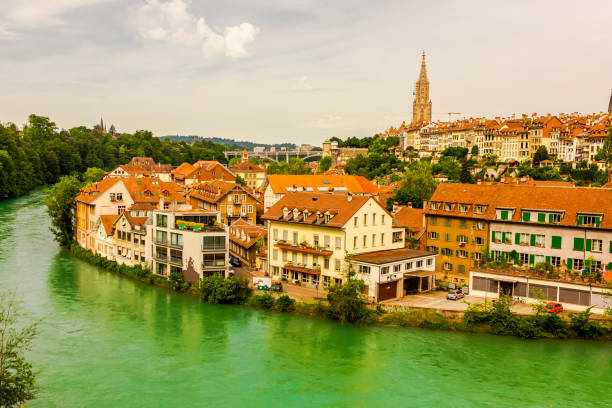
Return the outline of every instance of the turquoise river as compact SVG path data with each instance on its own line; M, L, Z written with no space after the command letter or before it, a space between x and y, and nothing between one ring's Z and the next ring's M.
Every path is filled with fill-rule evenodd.
M42 319L41 331L28 355L36 371L39 395L28 407L276 407L301 406L386 407L612 407L612 344L603 342L561 341L530 341L494 336L380 327L355 327L317 319L252 310L242 307L206 305L193 298L135 282L92 267L59 248L51 238L40 189L22 198L0 202L0 289L16 289L24 303L23 308L27 319Z

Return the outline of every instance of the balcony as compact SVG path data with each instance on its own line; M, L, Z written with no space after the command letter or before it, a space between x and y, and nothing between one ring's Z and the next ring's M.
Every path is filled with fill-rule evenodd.
M198 232L221 232L225 230L224 225L220 223L214 222L216 223L203 223L193 222L181 220L176 220L175 225L177 229Z
M293 263L288 263L283 266L284 269L300 272L309 274L320 275L321 273L321 267L319 266L314 266L311 268L305 267L307 266L303 264Z
M316 247L303 244L297 244L299 245L292 244L286 241L279 241L274 245L278 248L293 251L318 255L326 256L330 256L333 254L333 250L318 246Z
M180 266L184 265L183 264L183 259L178 257L170 257L169 263Z
M202 270L214 270L225 269L226 266L225 263L221 265L219 265L212 263L203 263L202 266Z
M168 258L167 255L155 254L154 257L154 259L158 261L167 262Z
M209 246L201 245L202 252L224 252L226 251L226 247L224 245L223 247Z

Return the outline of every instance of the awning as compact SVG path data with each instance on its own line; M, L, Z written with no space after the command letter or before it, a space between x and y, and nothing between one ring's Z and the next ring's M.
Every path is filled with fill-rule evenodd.
M423 277L435 275L435 271L414 271L412 272L406 272L404 273L404 277Z
M502 277L496 276L496 277L492 279L497 280L498 280L502 282L506 282L513 283L519 282L519 280L517 279Z

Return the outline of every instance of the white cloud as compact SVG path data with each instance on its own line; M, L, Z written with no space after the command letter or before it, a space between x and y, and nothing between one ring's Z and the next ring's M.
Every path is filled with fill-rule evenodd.
M310 84L308 80L308 76L303 75L298 78L297 82L293 87L294 90L305 91L310 91L314 88Z
M166 41L187 46L200 46L206 57L212 57L223 54L235 58L241 57L247 54L246 46L253 41L260 30L249 23L244 22L237 26L224 27L223 35L215 31L208 25L203 17L198 18L190 13L187 9L187 3L183 0L171 0L167 1L153 0L147 0L145 4L136 10L136 26L141 36L148 39L159 41Z

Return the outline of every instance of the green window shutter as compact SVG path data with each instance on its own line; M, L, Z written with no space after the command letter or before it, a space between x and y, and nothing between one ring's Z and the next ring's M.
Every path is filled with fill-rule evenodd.
M517 252L516 253L515 251L514 262L517 266L519 263L519 253Z
M529 256L529 264L532 265L534 264L534 256L535 255L531 254Z
M508 218L508 211L502 210L501 213L501 219L503 220L507 220Z
M591 251L591 247L592 241L591 239L587 239L586 242L586 251Z
M546 218L546 214L542 213L538 213L538 222L545 222Z
M491 252L490 255L490 259L493 260L494 258L494 252L493 250L489 251Z
M567 261L567 268L570 270L574 269L573 268L573 260L572 258L568 258Z
M553 214L549 214L548 221L549 223L553 223Z
M556 249L560 249L561 247L562 240L561 236L552 236L552 240L551 247Z
M611 262L609 263L608 264L608 271L612 271L612 262Z
M598 227L600 226L600 218L598 217L596 218L595 219L595 226Z
M546 256L545 258L545 262L548 264L550 264L551 257L550 256Z
M523 221L525 222L529 222L530 220L530 213L528 212L523 212L522 217Z
M530 244L531 246L535 246L535 234L531 234L530 239Z
M495 237L496 233L497 232L493 231L491 233L491 242L494 242L495 241Z
M583 217L584 216L580 215L578 217L578 225L582 225L583 223Z
M574 238L574 243L573 248L574 250L578 250L580 251L584 249L584 239L582 238Z
M586 261L585 259L585 268L586 270L590 270L591 261L587 259Z
M520 244L520 233L515 233L515 244ZM612 241L611 243L611 249L612 247Z
M506 233L504 232L502 232L502 243L505 243L505 239Z
M610 241L610 245L609 252L612 253L612 241Z

